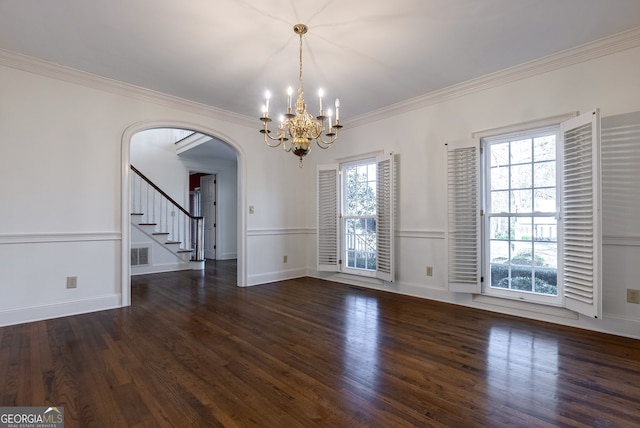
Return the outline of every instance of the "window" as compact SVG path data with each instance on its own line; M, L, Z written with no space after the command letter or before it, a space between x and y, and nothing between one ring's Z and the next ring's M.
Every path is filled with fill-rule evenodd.
M537 129L515 134L490 137L480 140L483 151L483 204L485 208L482 223L484 251L483 269L485 273L484 292L490 295L511 296L558 305L562 301L558 292L558 244L559 192L557 169L557 151L560 145L559 126L549 128Z
M601 318L600 203L600 145L599 112L595 110L551 127L552 120L542 121L521 131L512 130L482 136L482 156L479 141L448 144L447 155L447 245L449 289L453 291L484 294L563 306L595 318Z
M352 274L375 277L387 281L393 281L394 272L393 259L394 244L393 217L393 157L389 155L358 160L337 165L319 166L318 171L318 271L338 271Z
M340 168L340 175L342 179L342 218L343 262L345 270L357 269L374 273L376 269L377 246L376 233L376 191L377 171L375 159L343 165Z

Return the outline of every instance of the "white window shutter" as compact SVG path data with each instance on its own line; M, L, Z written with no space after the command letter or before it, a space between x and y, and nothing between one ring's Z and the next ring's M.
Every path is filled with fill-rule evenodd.
M481 229L480 212L481 208L480 189L480 151L478 139L464 142L447 143L447 232L448 284L449 290L454 292L481 293Z
M395 251L394 204L395 200L394 189L394 160L393 155L377 156L377 175L376 208L377 217L376 222L376 238L377 244L376 251L377 255L376 266L376 277L385 281L394 282L395 269L394 256Z
M339 185L337 165L320 165L318 168L317 189L318 201L317 210L318 214L317 223L317 271L339 271L339 255L338 250L339 238L338 215L338 193Z
M600 176L600 117L597 109L562 123L561 129L564 141L563 151L562 204L563 243L562 277L564 287L565 307L593 318L602 319L601 255L601 207Z

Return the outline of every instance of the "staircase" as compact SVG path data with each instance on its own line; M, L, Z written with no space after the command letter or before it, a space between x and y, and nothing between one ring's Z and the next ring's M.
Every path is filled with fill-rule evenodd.
M204 240L203 217L192 215L132 165L131 166L131 224L166 250L174 255L179 262L191 262L193 269L199 269L204 267L204 253L203 244Z

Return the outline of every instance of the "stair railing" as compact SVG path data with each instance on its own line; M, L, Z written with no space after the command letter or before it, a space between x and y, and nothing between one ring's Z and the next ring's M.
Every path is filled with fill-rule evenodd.
M179 244L181 249L188 249L192 251L191 260L198 261L204 260L204 238L203 217L192 215L131 164L133 174L130 181L131 187L131 200L132 214L141 215L141 224L154 225L158 234L166 234L166 242Z

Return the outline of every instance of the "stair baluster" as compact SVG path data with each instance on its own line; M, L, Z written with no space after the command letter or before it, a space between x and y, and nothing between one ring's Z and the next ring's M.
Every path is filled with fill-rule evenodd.
M204 238L203 217L192 215L131 164L133 175L131 181L131 203L133 213L142 214L140 224L154 225L158 236L166 234L166 244L179 245L182 251L191 251L191 261L204 261L204 253L203 244ZM195 236L191 236L193 231Z

